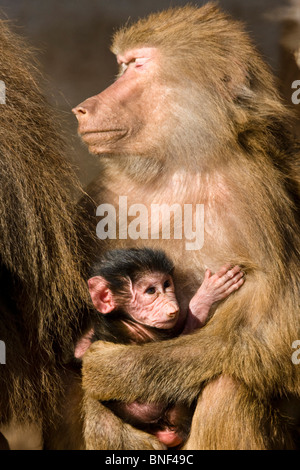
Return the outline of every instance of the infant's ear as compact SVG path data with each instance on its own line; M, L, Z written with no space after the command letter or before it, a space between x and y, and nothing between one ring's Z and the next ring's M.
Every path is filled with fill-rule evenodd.
M116 304L114 299L113 294L109 288L107 287L107 283L105 279L101 276L95 276L88 280L89 291L91 296L92 301L95 307L100 313L105 314L109 313L116 308Z

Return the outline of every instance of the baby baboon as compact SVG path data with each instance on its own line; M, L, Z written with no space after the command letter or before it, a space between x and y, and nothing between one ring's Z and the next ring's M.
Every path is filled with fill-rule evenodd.
M212 276L208 269L202 284L190 302L188 312L181 312L176 298L173 277L174 264L165 256L164 252L147 248L141 249L110 250L92 268L92 276L88 282L90 292L95 308L106 317L95 326L92 341L103 339L117 343L130 344L139 344L171 338L179 334L187 334L204 325L213 304L227 297L244 283L243 273L238 266L232 268L224 266ZM104 403L118 416L135 427L154 434L165 446L172 447L182 444L188 437L193 410L179 403L167 408L164 404L123 403L114 401ZM84 337L76 346L75 357L81 357L88 346L88 337Z

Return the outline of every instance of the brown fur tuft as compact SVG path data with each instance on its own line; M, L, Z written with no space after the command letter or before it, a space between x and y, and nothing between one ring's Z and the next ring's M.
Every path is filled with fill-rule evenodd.
M4 81L6 88L6 104L0 105L0 259L1 266L0 325L0 339L6 342L6 365L1 365L0 424L14 417L19 421L40 419L45 413L52 412L55 408L60 387L58 368L72 351L74 339L83 328L84 312L89 302L88 293L82 274L83 266L83 256L78 245L77 229L83 223L76 208L74 191L82 191L69 163L64 159L66 145L62 136L58 117L46 102L38 84L41 80L33 53L9 28L3 20L0 24L0 79Z

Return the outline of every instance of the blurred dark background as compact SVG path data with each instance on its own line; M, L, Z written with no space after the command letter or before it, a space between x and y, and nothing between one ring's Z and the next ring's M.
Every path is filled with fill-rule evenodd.
M98 174L97 158L90 156L77 137L77 122L70 109L88 97L98 93L113 81L117 70L114 57L109 50L110 40L114 31L129 18L134 20L151 12L177 5L184 5L187 1L173 0L60 0L0 0L0 15L11 20L15 30L26 38L31 45L37 49L37 53L42 69L48 80L45 92L50 102L62 110L65 118L66 130L71 137L70 144L70 156L77 166L81 181L85 185ZM300 45L300 0L219 0L219 5L238 19L243 21L259 49L279 80L279 85L288 102L291 102L291 84L293 80L300 79L300 75L295 62L293 53ZM201 6L206 1L193 1L192 3Z

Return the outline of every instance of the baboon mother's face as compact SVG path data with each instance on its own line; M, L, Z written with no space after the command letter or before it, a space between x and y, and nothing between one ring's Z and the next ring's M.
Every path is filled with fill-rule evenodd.
M115 82L101 93L89 98L73 109L78 121L78 131L92 154L112 154L116 153L135 154L143 154L153 151L154 144L160 141L159 136L163 135L164 122L168 106L169 89L163 82L160 76L160 67L161 55L157 48L146 47L127 51L123 54L116 57L120 68L119 75Z

